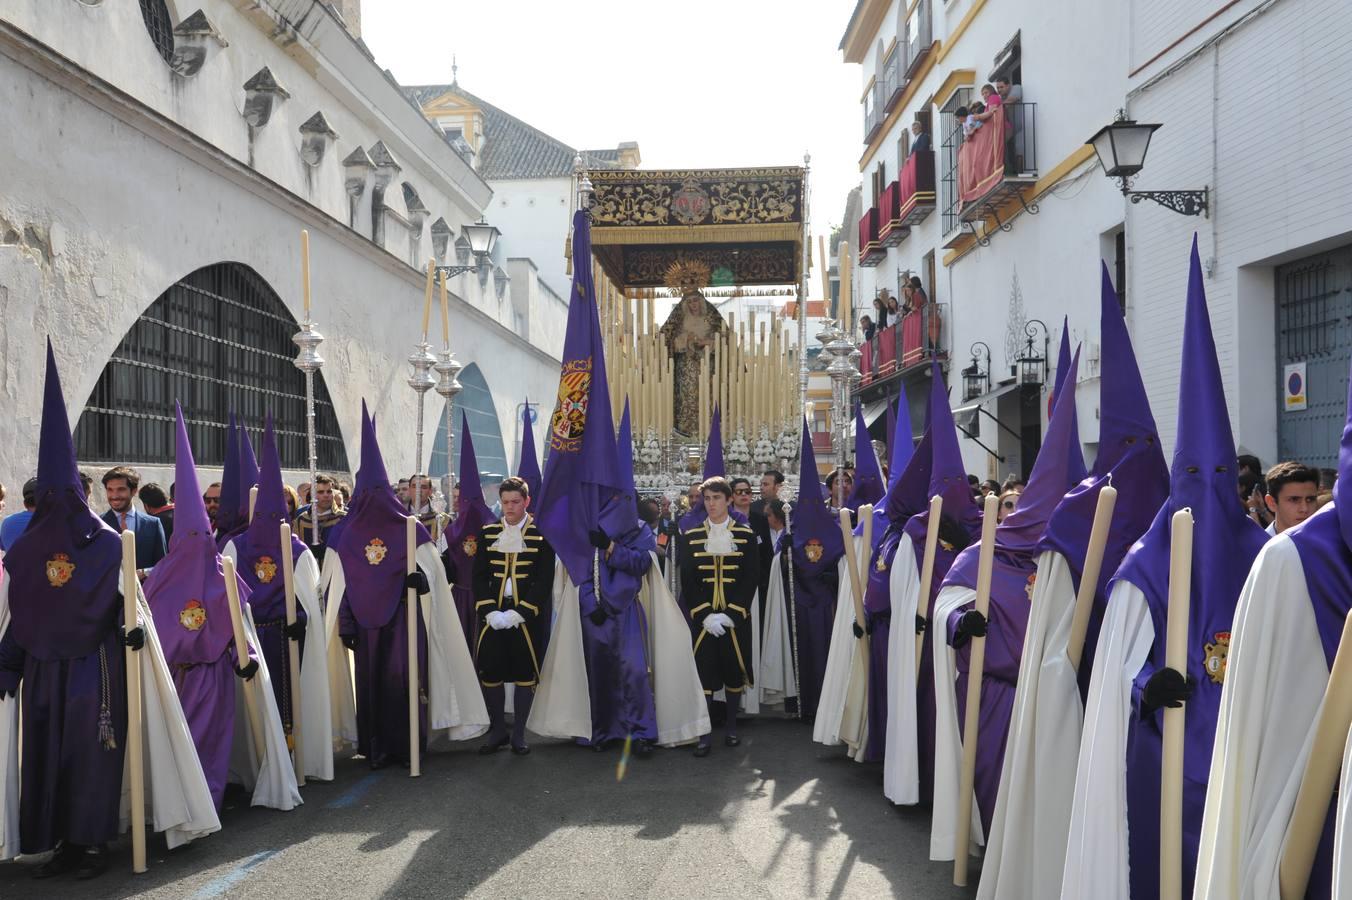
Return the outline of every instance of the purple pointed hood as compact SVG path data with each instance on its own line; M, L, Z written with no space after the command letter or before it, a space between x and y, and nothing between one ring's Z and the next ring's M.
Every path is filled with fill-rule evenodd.
M1169 493L1169 472L1116 292L1104 265L1101 280L1101 340L1100 427L1098 453L1091 475L1072 488L1053 512L1039 549L1060 552L1071 568L1077 591L1100 491L1110 480L1115 481L1118 492L1099 579L1095 618L1091 620L1089 648L1107 598L1107 585L1127 552L1148 527Z
M446 556L450 559L455 571L454 582L467 589L472 580L474 560L478 550L478 534L484 525L496 521L496 517L486 503L472 437L466 416L462 413L459 483L460 490L455 519L446 530L447 545ZM532 489L531 497L536 497ZM467 547L466 540L471 540Z
M818 483L818 470L808 425L805 419L802 425L799 486L798 497L792 508L790 523L794 565L801 578L809 578L833 569L844 552L839 520L832 517L820 490L813 490L812 486Z
M285 589L282 574L280 525L289 520L282 480L281 467L272 417L269 412L266 421L259 472L259 487L253 519L234 541L238 553L239 573L251 590L250 603L256 622L275 621L285 617ZM293 535L290 549L293 564L298 563L306 548L302 541Z
M1035 567L1035 554L1050 516L1072 485L1069 460L1072 456L1072 448L1079 445L1075 411L1076 374L1078 367L1078 351L1065 369L1068 377L1058 397L1043 445L1038 453L1027 484L1014 511L997 527L995 534L995 551L1000 560L1012 569L1030 573ZM946 583L975 588L980 550L980 543L972 543L959 555L949 572ZM1022 590L1025 585L1015 573L1006 588Z
M355 492L361 495L361 503L355 503L344 518L343 529L334 543L331 535L330 551L338 552L346 584L346 598L359 625L369 629L382 627L392 619L404 597L403 584L407 560L406 525L407 512L391 486L375 434L373 421L367 416L363 422L361 461ZM417 523L415 541L418 546L432 541L424 526Z
M714 477L727 477L727 471L724 459L722 434L721 433L721 411L716 404L712 414L703 472L704 480Z
M523 410L521 455L517 475L525 481L528 487L531 497L539 497L541 492L542 477L530 419L530 406L528 400Z
M932 440L932 463L928 496L940 495L944 497L943 513L961 523L975 539L979 534L981 527L981 511L974 502L960 451L956 425L948 399L947 392L938 363L932 362L930 408Z
M1163 646L1171 535L1171 518L1178 509L1191 508L1194 521L1192 566L1190 634L1213 639L1205 630L1223 621L1227 633L1237 599L1251 565L1267 536L1246 514L1238 500L1237 459L1214 340L1210 323L1195 236L1191 256L1181 364L1176 445L1170 478L1170 493L1142 538L1132 547L1115 576L1141 588L1156 619L1157 646ZM1190 638L1189 647L1202 647L1201 641ZM1134 487L1124 483L1121 490L1130 491Z
M1067 376L1071 370L1072 356L1069 337L1068 317L1063 317L1063 324L1053 390L1050 400L1050 409L1054 411ZM1088 474L1084 460L1082 445L1077 441L1070 451L1067 461L1067 470L1072 478L1072 484L1081 482ZM1078 417L1076 411L1072 410L1072 427L1078 435ZM1050 431L1050 420L1048 426Z
M215 528L217 534L222 536L231 533L241 524L238 515L241 476L239 461L239 432L235 413L230 411L226 434L224 462Z
M890 441L889 452L890 457L887 488L889 492L899 479L915 453L916 445L914 439L907 395L904 384L900 386L900 391L894 413L889 406L889 413L893 420L889 430Z
M5 559L11 617L10 632L26 653L45 660L69 659L93 653L119 620L121 605L118 583L121 546L119 535L100 520L88 506L80 480L63 395L52 347L48 340L37 479L36 511L24 533L12 546Z
M856 402L855 415L855 438L856 446L854 480L851 494L844 505L853 512L858 510L859 506L866 504L875 504L884 497L885 487L881 470L864 419L861 406Z
M166 659L171 666L214 663L232 646L233 633L222 564L201 495L194 458L181 408L176 404L176 430L175 481L178 486L175 508L175 527L167 555L156 565L144 582L143 588ZM237 574L240 603L247 602L249 588Z
M617 465L616 478L618 489L604 500L598 524L613 540L628 542L641 528L637 515L636 494L633 470L631 420L629 402L626 398L618 433L615 453Z
M249 521L249 504L251 489L258 484L260 468L247 429L241 424L238 430L239 442L240 492L237 509L240 524L246 526Z

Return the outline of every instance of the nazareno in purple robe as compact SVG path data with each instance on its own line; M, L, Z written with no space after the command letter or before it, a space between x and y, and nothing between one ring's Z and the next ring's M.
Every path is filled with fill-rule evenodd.
M478 538L483 525L497 521L485 500L467 415L462 414L459 496L456 517L446 530L447 548L443 556L458 618L472 657L475 655L477 642L474 638L478 622L473 591L473 577L476 555L482 548L478 546Z
M5 560L11 621L0 643L0 690L21 690L22 765L20 807L20 850L26 854L45 852L62 842L85 846L109 843L118 833L127 716L124 648L119 636L123 606L118 587L121 548L119 536L88 509L78 475L59 377L49 342L40 442L36 512L23 536L13 545Z
M589 577L579 587L579 604L592 719L592 744L628 738L656 741L658 737L655 705L647 649L647 618L638 599L641 583L651 564L657 541L648 526L642 526L615 540L608 558L603 553L599 568L601 588L599 601L608 615L600 626L588 618L598 605L594 581Z

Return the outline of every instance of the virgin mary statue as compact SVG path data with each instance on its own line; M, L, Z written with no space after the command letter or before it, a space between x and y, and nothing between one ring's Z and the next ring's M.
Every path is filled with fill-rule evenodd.
M675 430L686 436L696 434L698 426L700 362L706 351L712 348L716 340L727 328L727 323L717 310L702 294L701 289L709 283L710 271L708 265L697 260L681 259L671 264L665 275L666 285L674 291L679 291L681 299L660 329L661 336L673 361L674 376L673 397ZM710 377L716 378L710 357Z

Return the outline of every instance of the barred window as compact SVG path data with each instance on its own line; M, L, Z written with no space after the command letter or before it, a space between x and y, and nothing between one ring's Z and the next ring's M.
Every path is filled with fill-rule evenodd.
M146 29L159 55L168 63L172 60L175 44L173 31L174 25L165 0L140 0L140 7Z
M267 412L273 412L280 456L284 468L308 469L304 375L293 364L297 351L291 337L300 329L278 296L256 272L237 263L220 263L196 271L168 289L145 310L115 350L91 394L74 434L81 462L169 464L174 461L174 402L181 402L198 465L222 465L224 458L226 423L233 410L258 444ZM322 372L315 379L317 454L320 469L348 472L347 457Z

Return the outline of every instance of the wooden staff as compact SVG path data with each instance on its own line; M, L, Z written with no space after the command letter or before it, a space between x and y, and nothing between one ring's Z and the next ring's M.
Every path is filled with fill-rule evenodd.
M239 596L235 562L232 558L223 556L222 560L225 585L238 664L241 669L247 666L250 660L248 644L244 632ZM246 711L250 724L253 742L260 767L265 756L265 747L263 722L256 698L247 682L243 687Z
M301 675L300 642L288 638L285 644L288 657L290 683L289 699L290 703L294 769L298 786L305 786L305 779L303 757L303 736L301 722ZM284 580L286 621L289 628L297 622L297 606L294 576L294 563L292 551L292 534L289 524L281 523L280 530L282 571Z
M1182 900L1182 808L1185 707L1164 708L1161 769L1160 830L1160 900ZM1166 629L1165 665L1186 676L1187 667L1193 537L1193 520L1190 508L1175 512L1172 518L1168 611Z
M410 754L410 777L420 777L420 720L418 696L419 692L418 635L417 622L419 597L416 589L408 588L406 594L409 662L409 697L408 701ZM408 515L406 522L407 556L406 573L412 575L416 570L416 518Z
M934 564L937 551L940 521L942 513L943 500L942 495L937 494L930 499L925 545L923 551L920 585L920 591L917 603L917 612L918 622L925 619L932 587ZM925 631L916 631L916 670L918 679L921 669L921 659L925 637Z
M254 517L255 510L258 493L258 486L255 485L250 488L248 511L248 521L251 523Z
M968 684L962 745L962 765L958 803L957 830L954 854L954 885L966 887L968 870L970 831L979 730L979 709L984 669L985 637L971 637ZM985 498L975 602L974 609L988 619L993 568L998 498L993 493Z
M130 813L133 854L133 872L139 874L147 871L145 797L142 710L142 680L138 651L124 647L127 693L127 754L130 779ZM122 584L124 603L124 630L129 633L138 626L138 604L139 582L136 572L135 536L133 531L127 530L121 533L122 559Z
M1301 900L1305 895L1331 798L1334 794L1340 773L1339 768L1349 730L1352 725L1352 614L1345 619L1344 627L1314 731L1314 738L1292 813L1279 869L1280 900Z
M1072 669L1078 672L1102 564L1117 494L1108 475L1109 483L1101 489L1098 497L1069 633L1067 653Z

